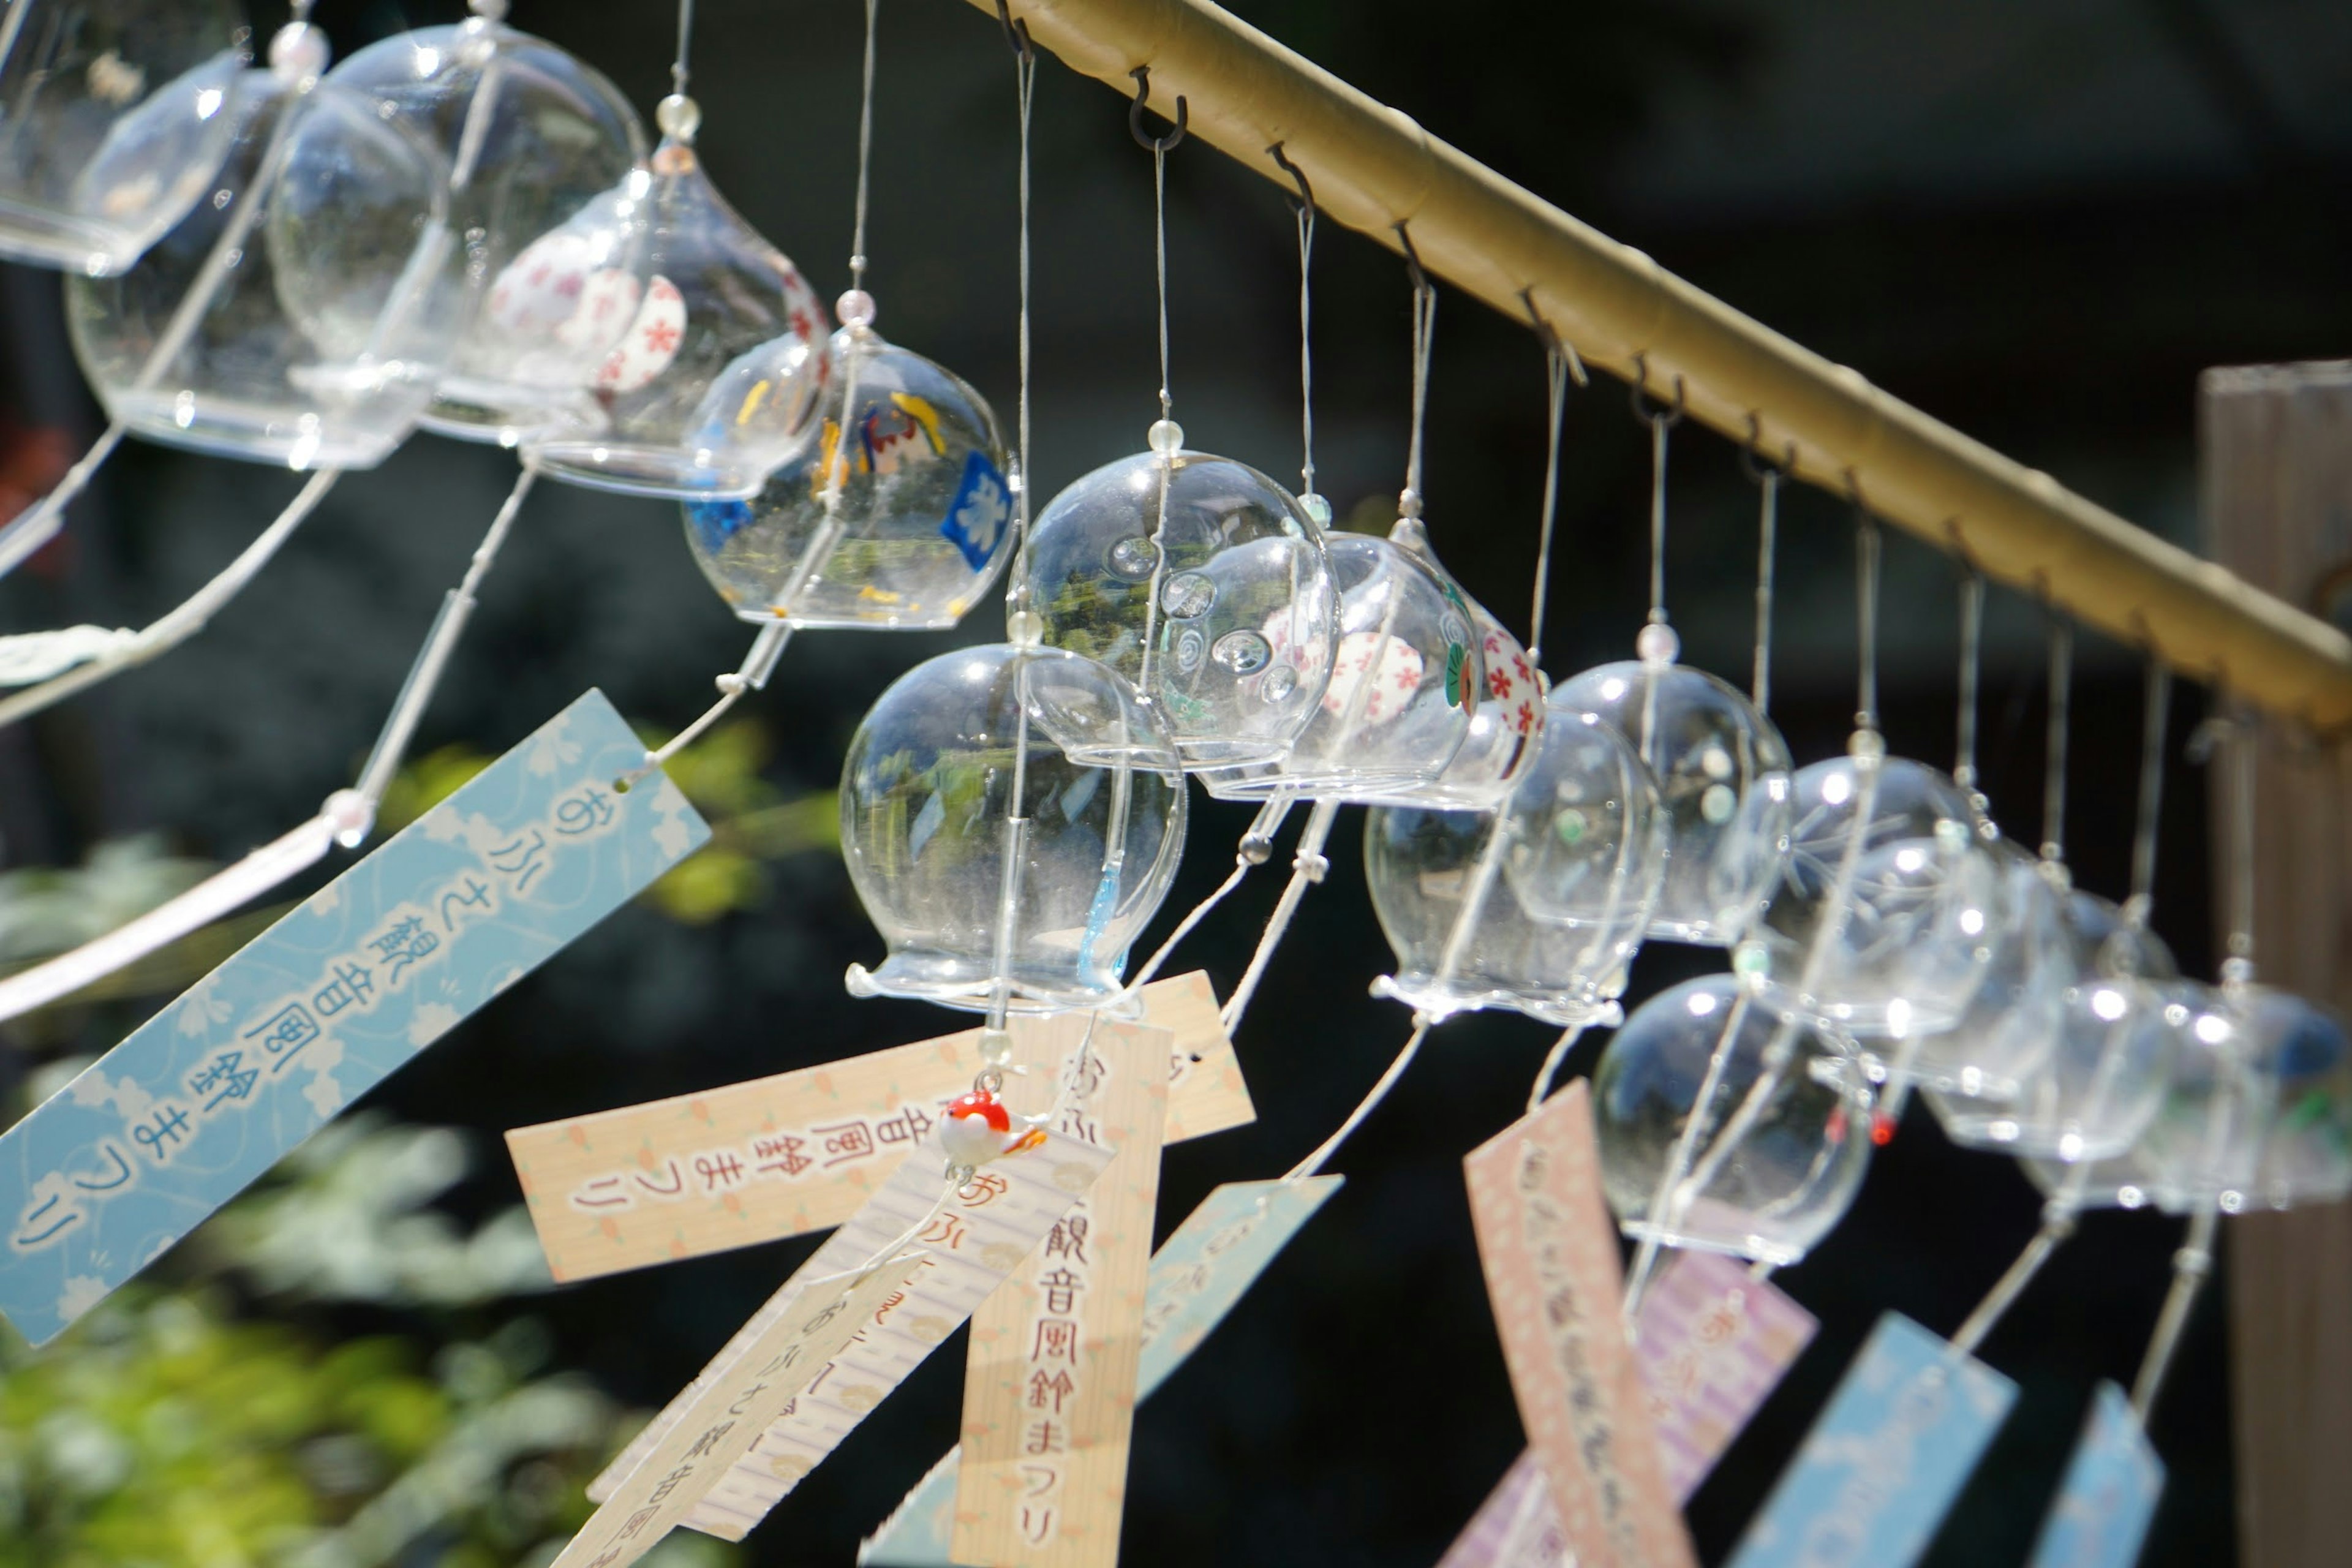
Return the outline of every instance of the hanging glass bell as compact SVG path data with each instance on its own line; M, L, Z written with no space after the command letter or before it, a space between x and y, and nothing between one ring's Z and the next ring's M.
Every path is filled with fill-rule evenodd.
M799 626L918 630L951 628L997 577L1012 531L1013 502L1004 441L990 407L972 386L929 360L886 342L870 325L871 300L855 293L840 301L846 324L832 337L820 434L807 452L780 468L754 500L686 503L686 533L698 565L738 616L759 624L785 618Z
M2002 837L1988 845L2000 866L1996 897L1986 917L1994 945L1980 984L1952 1026L1917 1037L1910 1049L1907 1074L1910 1082L1947 1094L1996 1103L2011 1101L2048 1059L2063 1027L2067 992L2076 978L2067 931L2065 899L2038 859Z
M243 11L230 0L12 0L0 14L0 258L91 275L113 275L129 268L207 192L238 131L228 96L247 61Z
M368 100L321 80L326 44L316 29L294 23L272 40L270 69L240 72L221 113L235 121L236 136L212 193L133 267L117 277L68 277L66 310L78 360L111 416L156 442L299 468L363 468L381 461L415 428L459 329L461 298L446 205L447 169L434 148L405 125L381 118ZM90 177L108 178L103 156Z
M644 133L633 110L604 75L552 44L509 27L478 0L478 14L458 25L423 28L388 37L355 53L328 74L327 82L361 96L436 145L450 167L449 219L461 242L467 323L422 422L426 429L455 437L514 445L526 434L597 423L597 411L576 365L547 378L548 361L515 350L508 327L520 318L567 317L588 277L581 270L560 270L549 257L520 271L512 266L523 249L622 182L646 156Z
M2170 954L2153 932L2129 924L2113 902L2078 890L2067 894L2063 942L2072 978L2063 994L2054 1047L2007 1101L1976 1100L1928 1090L1929 1102L1948 1136L1961 1145L2069 1163L2109 1158L2128 1149L2155 1114L2163 1096L2173 1040L2161 985L2178 974Z
M1538 750L1546 713L1545 689L1522 645L1483 605L1468 597L1438 561L1421 518L1401 518L1389 534L1391 541L1418 553L1469 610L1473 635L1480 650L1483 682L1465 736L1454 756L1436 779L1412 792L1410 805L1442 810L1487 811L1507 798Z
M1326 665L1315 637L1294 635L1295 612L1277 610L1261 624L1276 660L1296 660L1321 692L1319 702L1286 757L1203 773L1204 786L1216 798L1257 801L1286 795L1366 804L1421 804L1421 794L1442 776L1467 740L1486 676L1467 600L1413 551L1381 538L1335 531L1325 541L1340 598L1335 662Z
M589 488L679 500L748 499L813 439L827 368L824 310L793 265L730 209L704 174L691 142L700 117L691 100L672 96L661 107L664 137L648 162L559 226L531 242L496 277L480 331L483 354L496 358L516 382L584 391L583 425L532 433L520 442L524 460L541 472Z
M1661 820L1648 772L1622 736L1591 715L1554 712L1536 757L1508 805L1488 814L1382 805L1368 814L1364 862L1374 909L1396 955L1397 973L1375 982L1373 992L1405 1003L1433 1020L1466 1009L1507 1008L1559 1026L1612 1023L1664 864ZM1540 916L1522 895L1522 885L1539 888Z
M1602 1184L1625 1235L1640 1240L1653 1233L1652 1211L1695 1114L1699 1124L1688 1145L1685 1178L1667 1197L1665 1223L1654 1226L1660 1244L1782 1266L1801 1260L1844 1215L1862 1183L1870 1155L1871 1097L1849 1062L1827 1038L1801 1021L1778 1019L1732 975L1710 975L1678 984L1645 1001L1611 1038L1593 1072L1593 1101Z
M1985 846L1983 823L1971 800L1947 776L1916 762L1882 756L1874 732L1856 736L1856 753L1812 764L1794 775L1790 852L1761 916L1734 951L1734 969L1755 985L1769 1012L1801 1017L1852 1038L1895 1038L1948 1029L1956 1023L1985 977L1999 935L1993 928L1999 868ZM1836 897L1843 880L1850 880L1845 900Z
M1043 619L1045 643L1103 661L1134 682L1146 700L1162 711L1188 770L1270 763L1286 753L1326 691L1339 596L1322 531L1282 486L1244 463L1181 448L1181 430L1164 419L1151 426L1152 449L1100 468L1061 490L1031 523L1020 600Z
M885 691L855 732L845 761L840 799L843 851L860 900L890 950L879 969L849 971L851 992L922 999L969 1010L987 1010L1002 968L1015 1011L1049 1012L1101 1006L1117 997L1128 948L1165 899L1181 850L1187 804L1177 752L1157 714L1115 670L1076 654L1037 647L992 645L960 649L919 664Z
M2267 1089L2269 1100L2252 1119L2263 1129L2252 1172L2243 1187L2243 1202L2278 1210L2352 1197L2352 1047L2342 1019L2330 1010L2281 989L2249 984L2223 990L2221 1001L2235 1029L2241 1058L2257 1087ZM2180 1211L2201 1200L2198 1188L2175 1182L2157 1184L2158 1202ZM2168 1121L2163 1137L2145 1133L2141 1143L2154 1155L2190 1135L2191 1129Z
M1645 658L1592 668L1563 684L1571 702L1601 714L1631 740L1656 778L1668 820L1670 858L1649 934L1664 940L1727 947L1750 926L1783 868L1793 816L1790 753L1777 729L1735 688L1706 671L1673 662L1679 645L1671 628L1661 623L1643 627L1640 640Z

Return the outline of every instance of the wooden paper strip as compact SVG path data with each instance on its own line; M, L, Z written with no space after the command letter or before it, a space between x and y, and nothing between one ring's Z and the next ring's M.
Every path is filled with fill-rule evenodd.
M553 1278L572 1281L818 1231L843 1222L887 1179L950 1099L967 1090L978 1067L976 1029L689 1095L511 1131L505 1136ZM1204 975L1196 972L1144 987L1145 1026L1171 1030L1166 1139L1173 1142L1248 1123L1255 1115L1233 1047L1218 1025L1216 998ZM1134 1027L1103 1020L1102 1030Z
M1620 1568L1696 1568L1696 1557L1665 1482L1641 1374L1622 1332L1617 1236L1602 1195L1587 1088L1579 1081L1467 1156L1465 1162L1475 1231L1494 1311L1522 1418L1549 1484L1569 1545L1580 1562Z
M1286 1244L1344 1182L1337 1175L1223 1184L1214 1189L1151 1258L1137 1376L1137 1401L1147 1399L1182 1363L1234 1307ZM952 1547L961 1450L959 1446L934 1467L872 1537L861 1544L857 1561L873 1568L956 1568Z
M2162 1489L2166 1471L2123 1390L2111 1382L2098 1384L2084 1430L2030 1561L2030 1568L2131 1568L2137 1562Z
M757 1466L778 1497L804 1474L1017 1268L1108 1163L1111 1152L1053 1134L1043 1146L999 1160L983 1169L967 1193L951 1198L917 1236L931 1262L906 1306L842 1354L771 1427L788 1424L800 1443L786 1463L754 1451L747 1454L688 1517L692 1527L738 1537L765 1511L766 1502L748 1511L734 1499L746 1467ZM603 1501L667 1437L707 1389L730 1376L755 1341L769 1331L805 1280L856 1268L934 1210L944 1168L935 1132L864 1208L825 1242L729 1342L690 1385L656 1416L588 1489L591 1499Z
M1115 1568L1118 1558L1168 1089L1150 1046L1098 1035L1059 1131L1117 1149L1117 1158L1023 1268L974 1313L967 1369L954 1549L956 1561L980 1568Z

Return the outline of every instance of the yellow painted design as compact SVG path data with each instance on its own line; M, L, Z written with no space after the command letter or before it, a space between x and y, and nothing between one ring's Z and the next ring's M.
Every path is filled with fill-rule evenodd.
M891 403L917 422L924 430L934 455L945 455L945 444L940 433L940 416L932 405L923 398L906 393L891 393Z

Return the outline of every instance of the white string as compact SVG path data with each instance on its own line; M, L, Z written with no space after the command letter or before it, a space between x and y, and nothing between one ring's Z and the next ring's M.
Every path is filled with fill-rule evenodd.
M1402 516L1419 517L1423 495L1423 462L1427 394L1437 297L1435 289L1408 250L1413 288L1412 319L1412 374L1411 426L1404 494L1400 502Z
M1161 374L1159 394L1161 420L1172 419L1172 399L1171 388L1165 184L1166 145L1156 140L1152 148L1154 163L1155 247L1158 311L1158 338Z
M1549 1097L1550 1086L1560 1066L1588 1027L1582 1023L1567 1026L1555 1041L1545 1057L1534 1081L1527 1104L1527 1114L1534 1115Z
M1756 594L1756 640L1752 668L1751 702L1759 715L1769 713L1770 685L1770 650L1774 605L1777 545L1777 509L1781 476L1778 468L1765 468L1759 484L1759 561Z
M1653 483L1651 515L1650 625L1667 625L1668 619L1665 603L1665 549L1667 522L1666 487L1668 447L1672 419L1665 415L1646 416L1652 432Z
M1302 199L1295 204L1298 243L1300 287L1299 293L1301 407L1302 418L1302 497L1316 495L1316 470L1314 457L1313 389L1311 340L1311 259L1317 216L1312 203Z
M1954 781L1973 796L1977 791L1979 775L1977 763L1985 580L1972 566L1966 569L1960 580L1960 651L1956 750Z
M1307 888L1320 881L1329 866L1322 852L1339 806L1337 800L1315 801L1295 852L1293 874L1268 921L1244 974L1221 1012L1221 1025L1228 1038L1236 1033L1271 958L1284 938Z
M154 658L204 629L213 616L255 577L306 519L340 477L340 469L321 469L315 473L269 526L215 577L149 626L112 647L102 657L0 700L0 728L14 723L123 671ZM33 632L19 638L0 638L0 650L47 637L55 634Z
M1533 587L1527 654L1530 667L1540 668L1557 511L1567 389L1570 378L1569 355L1561 341L1547 329L1543 334L1547 357L1548 412L1548 446L1538 552Z
M694 23L695 0L679 0L677 18L677 43L672 70L672 92L683 98L687 93L689 78L688 58Z
M1036 59L1024 35L1015 55L1019 134L1018 206L1018 465L1014 513L1015 541L1006 595L1008 614L1019 607L1025 592L1031 502L1031 202L1032 182L1031 135Z
M1407 1070L1430 1030L1430 1021L1417 1015L1414 1026L1406 1043L1374 1086L1333 1134L1282 1178L1285 1184L1295 1184L1316 1174L1378 1106Z
M2048 707L2045 759L2043 835L2040 851L2042 860L2053 866L2063 864L2074 635L2071 621L2053 612L2048 632Z
M853 288L862 289L867 264L866 239L877 61L877 36L879 0L864 0L866 23L853 247L850 263Z
M1858 697L1855 729L1874 734L1879 729L1877 664L1877 637L1882 542L1876 520L1857 503Z

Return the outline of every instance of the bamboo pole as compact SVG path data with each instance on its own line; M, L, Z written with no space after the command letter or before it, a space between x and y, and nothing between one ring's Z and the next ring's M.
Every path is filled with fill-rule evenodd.
M1792 450L1798 476L1843 495L1857 490L1875 513L1947 551L1964 550L1990 577L2049 598L2076 617L2125 642L2151 648L2189 679L2219 682L2323 734L2352 724L2352 637L2143 530L1874 387L1860 374L1813 353L1507 180L1207 0L1020 0L1013 13L1063 63L1132 96L1131 69L1148 65L1153 109L1168 113L1185 98L1189 132L1284 187L1295 189L1268 153L1276 144L1309 175L1321 211L1396 249L1402 224L1430 271L1517 320L1537 311L1591 363L1670 398L1680 377L1692 416L1777 458ZM992 15L998 0L971 0Z

